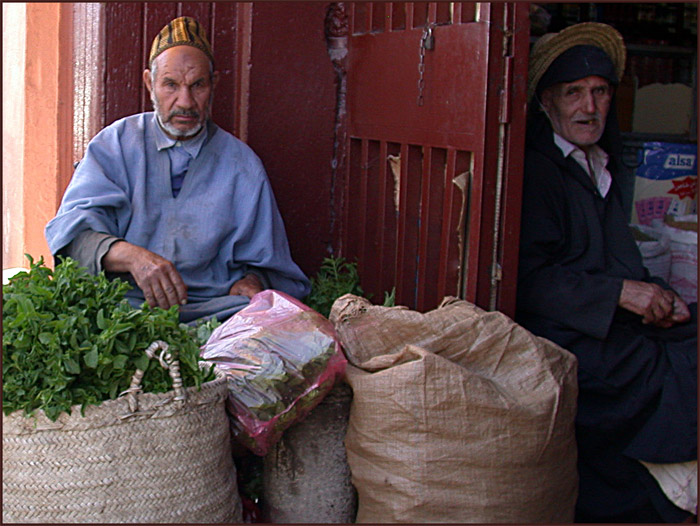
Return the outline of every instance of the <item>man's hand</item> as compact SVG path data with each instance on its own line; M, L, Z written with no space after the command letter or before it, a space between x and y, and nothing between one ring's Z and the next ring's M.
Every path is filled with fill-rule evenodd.
M102 265L105 270L116 272L130 272L139 287L142 291L146 300L151 307L159 307L167 309L174 305L186 304L187 298L187 288L179 273L171 262L160 256L146 249L124 241L119 241L113 244L102 260Z
M259 278L253 274L248 274L241 279L235 282L230 289L229 295L237 295L248 296L246 297L251 298L257 293L263 290L262 284Z
M642 322L664 328L670 327L677 323L681 323L690 319L690 313L686 304L679 296L672 291L664 289L657 284L631 280L623 280L623 288L618 302L619 306L643 317Z

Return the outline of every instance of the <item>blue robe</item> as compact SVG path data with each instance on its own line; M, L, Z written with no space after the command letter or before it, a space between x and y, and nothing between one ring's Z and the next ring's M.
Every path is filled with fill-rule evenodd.
M157 149L158 130L153 111L124 118L108 126L93 138L66 191L56 217L47 224L45 231L50 250L55 255L79 234L87 230L109 234L149 250L172 262L180 273L188 289L188 304L181 308L181 318L185 321L215 314L221 320L248 304L248 297L227 295L231 286L248 272L255 271L262 274L270 287L302 300L310 290L308 279L291 258L283 222L264 168L259 158L248 146L210 121L207 125L207 138L198 155L191 161L180 192L176 198L172 194L168 153ZM145 300L141 290L135 287L127 295L132 305L140 304Z

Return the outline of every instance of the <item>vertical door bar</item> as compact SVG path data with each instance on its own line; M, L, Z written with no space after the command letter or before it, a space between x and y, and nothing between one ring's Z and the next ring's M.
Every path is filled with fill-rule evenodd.
M437 3L435 2L430 2L428 5L427 23L436 23L437 21Z
M252 2L241 2L236 5L236 21L237 25L236 38L236 48L238 55L235 64L235 77L234 81L236 86L235 97L234 130L237 136L244 142L248 140L248 126L250 91L250 66L251 59L253 8Z
M344 188L344 194L343 198L346 204L343 208L343 223L341 227L343 237L346 241L347 254L356 254L358 258L362 255L359 250L358 231L359 230L356 226L358 223L357 214L360 213L357 206L351 206L360 201L358 196L360 187L358 179L361 169L362 155L362 145L360 139L349 138L348 158Z
M359 186L359 199L356 201L357 205L357 219L354 227L357 231L358 238L357 253L359 254L358 269L360 276L364 275L367 266L366 261L366 238L367 210L368 194L367 190L368 180L368 139L362 139L361 144L361 157L359 176L359 180L353 182Z
M448 151L443 185L444 189L444 193L442 213L442 229L440 241L440 262L436 282L438 299L448 294L446 287L450 250L451 243L457 243L458 239L451 239L452 224L453 224L452 212L455 194L453 181L456 175L455 171L456 163L456 150L451 147ZM456 290L450 293L456 295Z
M366 2L366 11L365 15L366 17L365 22L365 26L368 32L372 32L373 27L374 2Z
M386 287L386 271L382 263L385 259L386 255L386 239L388 228L386 221L388 189L388 176L387 145L386 141L380 141L378 164L379 170L377 200L377 212L373 220L374 220L377 226L377 244L376 259L379 263L379 267L377 271L377 281L384 287Z
M401 156L401 146L396 143L386 143L386 156L383 157L383 163L387 169L387 173L385 181L386 194L384 199L385 205L385 211L383 219L385 226L383 233L383 246L384 253L383 258L380 262L385 290L390 290L390 288L396 286L398 291L397 269L396 264L398 249L399 210L396 199L401 199L400 192L400 181L401 173L399 173L399 179L395 181L393 172L388 164L388 155Z
M383 181L380 174L382 164L380 158L381 142L374 140L367 140L367 154L365 184L365 214L362 227L366 233L363 244L363 270L361 274L364 285L371 291L378 291L381 287L380 276L377 270L378 255L380 248L382 233L382 226L379 216L382 205L379 197L382 193Z
M422 171L420 198L419 232L417 280L416 284L417 290L417 308L422 309L425 302L425 283L428 278L427 274L428 260L429 232L430 208L433 204L430 199L430 193L432 181L431 173L432 165L432 148L425 146L423 148Z
M499 258L503 278L500 283L497 299L497 309L512 317L515 313L519 248L518 243L519 235L522 192L523 158L520 152L524 151L525 133L525 111L515 111L517 101L524 101L527 86L525 76L518 75L517 71L525 71L529 45L529 18L527 5L515 2L507 5L506 31L512 32L512 41L507 59L510 63L512 83L509 92L509 102L512 109L509 114L510 119L507 125L507 141L505 149L505 173L503 179L503 199Z
M452 23L454 24L461 23L462 21L462 2L452 2L452 10L453 8L452 15Z
M406 23L405 27L406 29L413 28L414 26L414 3L412 2L408 2L404 5L406 5Z
M405 303L407 298L405 283L408 276L406 270L403 258L405 253L405 238L406 228L405 223L406 219L405 204L407 192L408 154L409 150L407 144L402 144L400 156L401 161L399 191L400 199L399 212L397 226L397 244L395 265L396 271L397 301L401 304Z

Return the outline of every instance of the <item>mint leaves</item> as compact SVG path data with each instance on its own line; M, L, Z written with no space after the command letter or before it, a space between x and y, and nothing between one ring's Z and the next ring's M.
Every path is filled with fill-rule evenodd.
M328 318L332 306L335 300L345 294L350 293L360 296L365 295L359 283L359 278L356 262L348 262L342 257L325 257L316 276L311 278L311 292L304 301L307 305Z
M120 280L109 280L102 274L94 277L69 258L62 260L53 271L43 265L43 258L36 263L28 256L31 271L17 274L3 288L3 409L6 415L19 409L30 415L41 408L52 421L75 405L99 405L102 401L115 398L128 387L137 367L145 371L141 386L144 392L166 392L172 388L172 382L166 370L155 360L149 360L144 351L155 339L168 342L170 354L179 360L184 387L197 386L214 378L213 368L200 369L199 364L199 346L211 329L207 326L192 327L179 323L177 307L166 310L144 306L134 310L123 297L130 285Z

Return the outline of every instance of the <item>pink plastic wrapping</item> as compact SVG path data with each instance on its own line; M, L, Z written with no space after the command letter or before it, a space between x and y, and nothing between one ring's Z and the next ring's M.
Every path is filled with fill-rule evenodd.
M219 370L227 375L229 390L227 404L234 434L241 442L257 455L265 455L271 446L277 442L288 427L304 418L324 397L344 374L347 362L332 324L323 316L302 303L280 291L266 290L254 295L249 305L217 327L201 350L201 358L214 363Z

